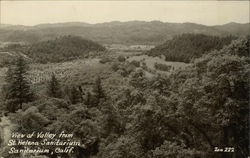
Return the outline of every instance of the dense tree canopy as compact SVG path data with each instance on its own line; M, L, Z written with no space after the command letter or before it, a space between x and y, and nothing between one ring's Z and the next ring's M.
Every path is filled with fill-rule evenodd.
M201 57L203 54L207 53L212 50L218 50L222 48L224 46L230 44L233 39L235 39L236 38L231 36L223 37L211 36L200 34L182 34L184 35L175 36L173 39L169 40L162 44L152 49L148 52L148 55L155 56L161 56L161 55L165 56L165 60L170 61L190 62L193 58Z
M31 58L33 58L39 62L57 62L70 60L82 57L88 57L90 52L106 51L104 47L92 41L83 39L81 37L75 36L63 36L53 40L52 40L41 42L34 44L33 44L28 48L27 53Z

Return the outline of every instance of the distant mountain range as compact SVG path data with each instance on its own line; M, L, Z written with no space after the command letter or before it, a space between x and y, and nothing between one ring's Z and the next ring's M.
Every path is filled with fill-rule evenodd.
M229 23L224 25L210 26L192 23L167 23L159 21L153 21L149 22L141 21L134 21L124 22L115 21L111 22L95 24L91 24L79 22L58 23L50 24L43 24L32 26L16 25L12 25L0 24L0 41L11 42L34 42L53 39L56 37L66 35L74 35L81 36L86 39L88 39L104 44L116 43L123 44L159 44L177 35L185 33L193 33L209 35L224 36L230 35L239 36L243 36L249 34L249 23L244 24L236 23Z

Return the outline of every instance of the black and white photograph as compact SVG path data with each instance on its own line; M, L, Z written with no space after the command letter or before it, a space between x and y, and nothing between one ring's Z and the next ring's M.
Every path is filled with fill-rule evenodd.
M250 1L190 0L164 0L160 1L146 0L142 1L130 0L88 0L0 0L0 158L250 158L249 133L249 115L250 59L249 55L250 27Z

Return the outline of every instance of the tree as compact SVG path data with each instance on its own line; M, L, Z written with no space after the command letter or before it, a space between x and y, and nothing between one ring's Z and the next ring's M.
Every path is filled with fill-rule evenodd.
M47 91L48 96L56 98L60 98L62 97L62 93L60 85L60 83L54 74L52 74L51 79L48 84Z
M18 115L16 122L19 126L18 125L18 130L19 132L28 133L35 131L41 131L45 129L45 127L49 122L49 121L45 116L40 113L37 107L33 106L32 106L26 110L21 112L17 112L16 115L17 117Z
M87 104L88 107L91 106L92 102L91 103L92 99L92 96L90 92L87 92L87 94L84 102L86 106Z
M111 102L107 101L102 104L102 111L103 115L102 122L102 132L104 137L107 137L111 135L116 134L120 135L124 132L125 128L125 124L122 117L121 116L112 104Z
M82 102L82 96L80 91L74 86L73 86L70 91L70 96L69 97L70 101L72 104L76 104Z
M7 85L6 86L6 93L5 98L7 106L7 110L10 112L14 112L19 109L23 109L22 108L23 103L31 102L33 99L33 93L30 88L29 82L27 78L27 71L28 67L25 61L22 57L18 57L17 62L16 60L15 64L10 67L9 67L6 78Z
M119 62L125 62L126 58L123 56L118 56L118 58L117 58Z
M178 131L182 131L181 135L185 136L186 140L184 144L188 147L197 149L203 151L212 151L215 145L220 144L221 147L233 146L235 149L235 153L225 153L222 157L246 157L248 154L249 127L248 123L249 115L249 70L250 72L249 58L246 50L249 50L249 45L246 44L249 39L241 39L234 42L229 46L218 51L214 51L195 60L193 66L177 72L171 76L171 88L172 86L171 100L177 100L175 113L178 117L174 120L178 126ZM211 157L221 157L211 152ZM205 157L210 157L208 152ZM174 93L174 89L176 89L176 93ZM180 135L179 132L176 134Z
M98 105L100 101L100 99L104 99L105 98L105 94L101 84L101 78L98 76L95 82L95 84L93 88L93 92L95 95L95 101L94 101L96 105Z

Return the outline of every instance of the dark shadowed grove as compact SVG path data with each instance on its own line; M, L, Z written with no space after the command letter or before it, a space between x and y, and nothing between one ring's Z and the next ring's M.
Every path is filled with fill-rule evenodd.
M243 158L249 156L249 77L250 69L249 46L249 24L243 24L231 23L219 26L208 26L189 23L163 23L158 21L148 22L133 21L125 23L119 22L96 24L75 23L39 25L31 27L25 26L0 26L0 39L1 43L0 52L0 156L7 158L169 158ZM30 133L34 131L57 133L63 132L74 134L74 140L80 142L79 146L75 147L72 153L52 153L56 146L49 146L49 153L31 154L9 153L11 147L7 145L11 132ZM37 137L32 141L40 141ZM19 145L17 149L25 147Z

